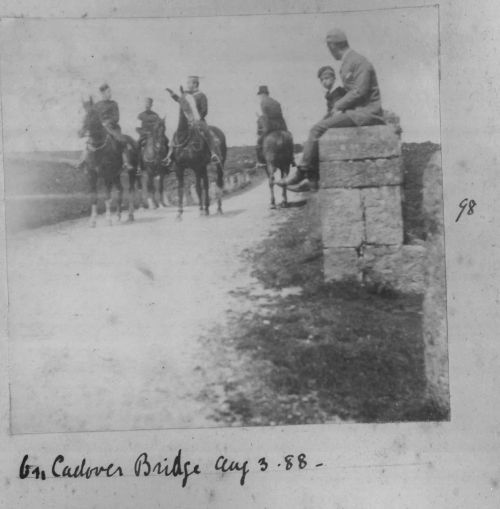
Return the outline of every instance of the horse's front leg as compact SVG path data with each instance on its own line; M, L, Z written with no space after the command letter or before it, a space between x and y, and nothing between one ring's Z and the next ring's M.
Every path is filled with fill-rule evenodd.
M196 170L195 175L195 187L198 199L199 211L200 215L202 215L203 211L203 200L201 178L201 172Z
M154 173L152 168L148 163L147 170L147 181L148 203L148 208L150 209L157 208L157 205L154 198L155 191L154 178Z
M128 222L134 222L135 200L135 186L137 178L136 179L136 174L135 170L128 172L129 183L128 202Z
M112 226L111 212L112 190L112 181L106 181L105 184L105 214L106 220L109 226Z
M178 185L178 212L176 218L178 221L182 220L183 209L184 187L184 168L180 167L176 162L175 165L175 169L177 177Z
M287 190L286 186L283 186L282 189L282 201L280 205L281 207L285 208L288 206L287 197ZM283 180L288 174L288 172L284 172L283 170L280 170L281 176L281 180Z
M117 206L117 217L118 221L121 221L122 204L123 200L123 185L121 179L121 174L119 174L115 177L115 181L114 183L118 191Z
M89 169L90 196L91 200L91 214L89 224L89 226L93 228L96 227L97 219L97 203L98 199L97 186L97 172L93 169Z
M166 207L164 187L164 182L165 174L162 168L160 166L159 171L159 185L158 189L159 195L159 203L162 208Z
M205 202L204 206L205 214L207 217L209 215L210 199L209 185L208 172L206 168L204 169L203 178L203 182Z

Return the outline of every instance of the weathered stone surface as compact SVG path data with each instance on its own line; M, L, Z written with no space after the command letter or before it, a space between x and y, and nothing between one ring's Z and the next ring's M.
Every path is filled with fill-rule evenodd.
M386 186L402 184L403 179L401 161L401 157L389 158L382 158L370 160L356 161L329 161L320 163L320 180L322 188L342 187L346 188Z
M373 126L369 126L342 128L331 128L322 136L319 142L319 158L320 162L336 160L348 160L370 158L386 158L399 156L401 152L400 139L395 133L392 127L385 125L377 125Z
M364 209L366 236L366 242L369 244L377 244L388 245L393 244L398 245L403 243L403 226L401 202L401 192L399 186L383 186L385 187L367 188L360 189Z
M364 230L363 213L361 199L360 190L356 189L326 189L319 192L321 207L321 214L323 238L323 243L325 247L357 247L364 241Z
M443 194L440 152L435 152L424 171L423 180L423 209L426 227L428 234L426 245L427 249L426 272L426 291L423 304L423 320L424 354L428 397L444 414L449 413L450 404L449 397L448 355L447 338L446 307L445 256L443 210Z
M326 248L324 254L324 275L325 281L361 280L361 272L358 264L359 262L357 250L353 248Z
M400 247L390 246L366 246L363 253L362 263L363 279L367 284L383 288L388 288L406 293L423 294L426 288L425 267L427 250L424 246L418 245L405 245Z

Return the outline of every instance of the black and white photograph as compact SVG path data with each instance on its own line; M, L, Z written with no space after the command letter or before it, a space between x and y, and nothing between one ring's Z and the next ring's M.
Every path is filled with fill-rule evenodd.
M8 367L10 432L15 435L44 433L438 421L450 421L440 109L440 39L438 6L363 11L156 18L3 19L1 68L8 302ZM469 195L456 210L462 221L474 212L475 202Z

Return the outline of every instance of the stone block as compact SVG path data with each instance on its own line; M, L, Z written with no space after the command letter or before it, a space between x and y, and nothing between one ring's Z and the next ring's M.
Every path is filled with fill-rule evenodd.
M325 281L361 280L361 273L359 265L359 258L356 249L352 248L327 248L324 252L324 275Z
M358 247L364 240L364 230L363 213L360 190L356 189L323 189L318 192L320 198L321 216L323 239L323 245L326 247Z
M401 192L399 186L383 186L385 187L367 188L360 189L364 209L366 238L367 244L395 245L403 244L403 226L401 200Z
M400 139L395 133L392 127L385 125L377 125L373 126L369 126L342 128L331 128L320 138L319 145L319 162L338 160L348 160L372 158L387 158L400 156L401 150Z
M423 294L426 288L426 272L425 267L427 254L427 250L424 246L418 245L405 245L400 247L392 246L366 246L363 252L362 263L363 278L365 283L378 287L388 288L406 293Z
M329 161L320 163L320 180L322 188L342 187L346 188L361 187L371 187L397 185L401 185L403 180L401 158L397 157L389 159L383 158L368 160L342 161Z

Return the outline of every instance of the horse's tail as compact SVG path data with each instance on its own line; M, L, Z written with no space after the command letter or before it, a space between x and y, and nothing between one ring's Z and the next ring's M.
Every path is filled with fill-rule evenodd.
M127 135L122 135L123 142L124 146L124 150L126 151L130 164L135 168L137 167L139 160L139 146L137 142L131 136Z
M266 136L263 143L263 148L264 156L266 161L273 164L278 167L288 167L293 161L293 135L288 131L273 131Z
M214 134L218 141L219 145L219 149L221 154L222 160L222 165L224 165L226 160L227 154L227 144L225 135L223 131L217 127L215 126L209 126L210 131Z

